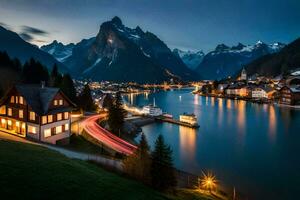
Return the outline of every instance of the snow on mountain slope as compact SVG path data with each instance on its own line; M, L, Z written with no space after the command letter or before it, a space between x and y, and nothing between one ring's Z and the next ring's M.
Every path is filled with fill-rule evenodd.
M177 56L182 59L182 60L189 68L193 70L197 68L197 67L201 62L205 54L204 55L203 51L194 51L188 50L186 51L175 48L173 51L173 53Z
M47 45L45 45L41 46L41 49L46 52L50 54L58 60L58 61L63 62L69 57L72 55L72 52L75 45L72 43L65 45L55 40L53 42Z
M245 65L258 58L265 55L275 53L281 50L285 45L281 43L267 44L261 41L257 41L254 45L246 45L239 43L235 46L230 47L224 44L218 44L215 50L211 51L204 56L202 61L196 69L196 71L206 79L221 79L232 75L241 69Z

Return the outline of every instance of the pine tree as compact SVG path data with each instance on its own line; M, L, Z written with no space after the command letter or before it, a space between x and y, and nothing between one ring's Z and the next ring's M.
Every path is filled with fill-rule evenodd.
M96 107L92 98L90 89L88 84L87 83L84 87L83 91L80 94L78 98L78 102L80 107L85 111L93 111L97 108Z
M140 142L137 149L133 154L128 156L127 158L123 160L123 168L126 173L135 178L142 181L143 182L149 184L151 179L150 170L151 162L150 149L148 143L144 134L143 135L142 133Z
M51 72L50 76L49 85L52 87L60 87L62 80L62 76L59 72L58 69L57 64L54 64L54 65Z
M108 124L110 128L111 131L116 134L119 134L124 123L124 119L126 115L126 111L123 108L122 102L122 98L119 92L116 95L115 99L108 109Z
M152 153L151 158L152 156L151 174L152 180L152 186L157 189L162 191L172 189L177 185L177 179L176 181L175 171L173 167L172 151L170 147L171 146L166 145L162 136L160 134L155 143L155 147L153 152Z
M40 81L45 81L47 83L49 79L49 74L47 68L44 67L40 62L36 61L32 58L29 61L24 64L22 72L22 79L24 83L33 84L39 84L42 82Z
M60 84L60 88L65 95L72 101L76 103L77 103L77 101L76 90L72 79L70 75L68 74L64 74L64 76L63 76Z
M12 85L18 82L19 82L21 73L22 71L22 67L21 62L17 59L11 59L6 52L0 52L0 96L4 94Z

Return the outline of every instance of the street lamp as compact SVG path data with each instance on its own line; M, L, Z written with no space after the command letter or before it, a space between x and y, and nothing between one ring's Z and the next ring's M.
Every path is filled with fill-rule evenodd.
M200 180L201 186L206 189L210 191L212 190L210 189L213 189L217 187L217 181L215 177L215 176L208 172L206 175L204 172L202 172L203 176Z

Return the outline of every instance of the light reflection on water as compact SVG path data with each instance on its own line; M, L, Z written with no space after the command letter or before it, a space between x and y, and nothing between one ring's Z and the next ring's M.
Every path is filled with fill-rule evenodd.
M143 127L143 131L152 146L159 133L163 135L167 143L171 145L174 155L174 161L176 166L181 169L196 174L201 174L202 170L208 169L213 171L219 179L232 186L248 194L255 199L288 199L293 192L299 189L295 186L300 184L300 173L298 170L300 167L299 155L300 151L300 110L297 110L270 105L253 104L248 102L242 101L213 98L192 95L189 90L173 90L175 91L161 92L149 95L147 99L143 95L133 96L132 104L142 106L153 102L154 97L157 105L177 119L182 112L193 112L198 118L200 128L196 130L171 124L154 124ZM181 95L181 101L178 99Z
M195 159L196 145L196 138L197 134L195 129L189 128L190 127L179 126L179 131L180 149L180 155L182 160L188 159L187 160Z

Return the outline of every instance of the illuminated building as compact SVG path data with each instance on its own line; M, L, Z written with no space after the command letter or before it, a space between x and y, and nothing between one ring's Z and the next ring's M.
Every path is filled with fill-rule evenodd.
M66 143L69 141L70 131L70 113L75 104L70 101L58 88L52 88L36 85L16 85L8 91L8 93L1 99L0 106L0 130L12 134L22 137L53 144L60 143Z
M255 99L272 99L273 95L276 91L276 90L270 87L256 87L252 89L251 94L252 98Z
M292 105L300 105L300 86L294 86L296 87L288 86L284 86L284 87L280 89L280 98L279 103L283 104Z

